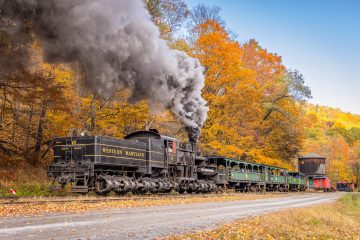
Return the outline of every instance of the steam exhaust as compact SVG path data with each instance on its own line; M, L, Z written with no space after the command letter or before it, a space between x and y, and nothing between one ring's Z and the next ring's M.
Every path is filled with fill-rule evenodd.
M12 40L17 41L17 36L24 34L26 24L30 23L33 31L44 50L45 60L51 63L68 63L79 62L85 73L84 80L84 86L99 95L108 98L113 96L117 90L128 88L132 93L130 101L135 102L146 98L152 107L160 105L169 110L176 116L185 127L191 141L196 142L199 137L201 128L206 120L208 108L206 102L200 94L204 84L203 68L198 60L190 57L186 53L170 49L165 41L160 38L159 30L151 20L142 0L15 0L0 0L0 18L5 18L13 22L15 26L10 31L4 20L0 22L0 29L13 36Z

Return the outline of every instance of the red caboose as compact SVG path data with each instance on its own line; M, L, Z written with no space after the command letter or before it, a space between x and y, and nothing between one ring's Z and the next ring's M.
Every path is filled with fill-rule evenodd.
M313 179L314 185L314 189L317 190L322 190L326 192L331 191L331 180L327 177L314 177Z

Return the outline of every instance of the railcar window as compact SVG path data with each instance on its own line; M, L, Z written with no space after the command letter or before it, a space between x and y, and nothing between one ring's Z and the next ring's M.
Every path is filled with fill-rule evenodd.
M233 171L239 171L240 170L239 165L234 165L232 168Z
M223 165L219 165L218 168L218 170L223 171L227 168Z
M241 172L245 172L245 168L246 168L245 164L240 164L240 170Z

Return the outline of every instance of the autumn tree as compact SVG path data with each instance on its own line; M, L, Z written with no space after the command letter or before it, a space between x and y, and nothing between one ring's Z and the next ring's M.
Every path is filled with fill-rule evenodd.
M154 23L159 27L161 35L164 38L170 40L173 36L179 29L187 19L190 13L186 4L184 0L144 0L145 3Z
M68 111L66 98L64 94L65 89L63 85L59 80L62 76L64 70L45 64L42 60L42 55L41 50L32 35L30 26L24 25L27 30L24 35L19 39L13 39L13 36L4 31L0 32L1 46L1 84L2 88L1 101L1 127L3 130L1 134L1 148L5 159L23 156L31 165L37 165L49 150L48 146L43 153L42 150L44 143L44 130L46 127L46 116L48 111L58 109L64 112Z
M257 90L258 86L253 71L244 68L241 59L243 53L240 47L239 43L233 41L223 27L215 21L208 20L198 26L194 31L198 31L199 37L195 43L193 52L194 56L198 58L204 66L206 79L203 94L206 99L209 103L210 110L208 115L208 119L202 133L201 141L206 152L235 157L243 155L246 151L250 149L253 143L254 134L253 129L254 119L259 119L260 114L258 101L259 95Z
M303 113L301 103L311 97L310 89L304 85L304 77L297 71L291 71L286 69L282 62L280 57L263 49L255 40L251 40L242 46L244 51L243 60L246 67L256 72L256 80L259 84L261 93L261 103L263 111L261 120L257 129L257 143L265 150L264 154L269 157L281 159L288 162L300 152L303 139L303 132L304 126L302 122Z

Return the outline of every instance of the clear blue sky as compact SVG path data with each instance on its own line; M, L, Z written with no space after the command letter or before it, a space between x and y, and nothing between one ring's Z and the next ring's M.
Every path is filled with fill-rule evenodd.
M208 5L216 5L222 8L221 14L228 27L238 34L239 42L244 42L252 38L256 39L262 47L281 56L286 67L299 70L305 77L307 86L311 87L313 98L310 102L339 108L345 111L360 114L360 0L185 0L190 8L200 3Z

